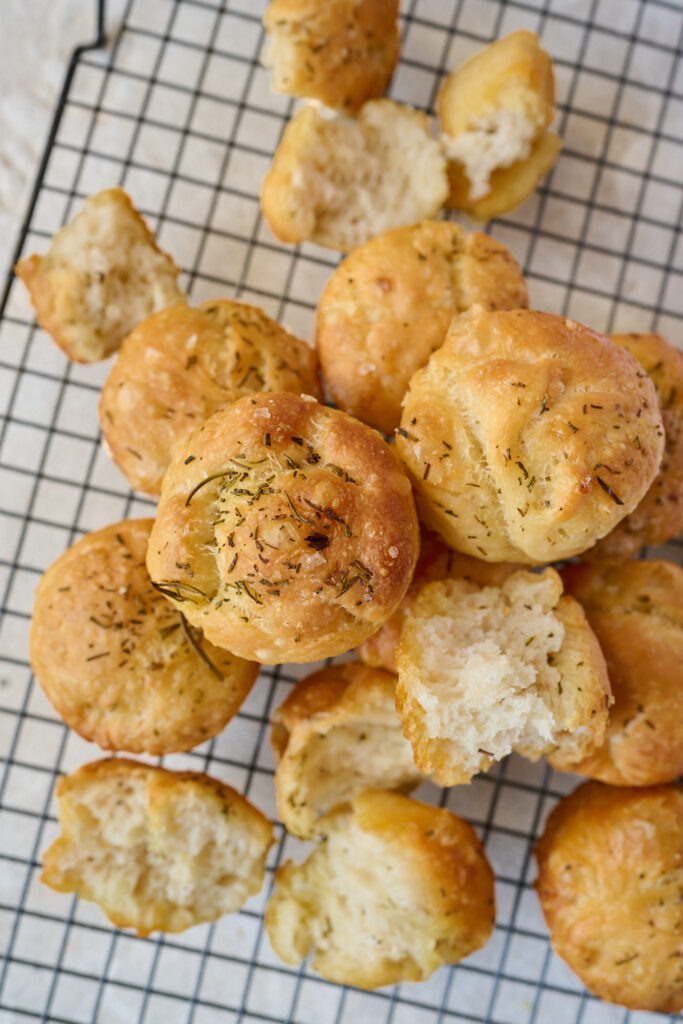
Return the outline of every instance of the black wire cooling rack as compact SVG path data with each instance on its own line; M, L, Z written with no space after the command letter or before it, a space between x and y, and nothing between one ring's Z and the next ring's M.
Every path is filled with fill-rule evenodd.
M153 506L132 494L101 448L95 407L108 367L70 365L35 324L22 287L9 278L2 300L0 331L0 753L0 952L0 1022L138 1024L438 1024L443 1021L514 1024L644 1024L679 1019L609 1007L590 996L552 952L532 888L531 846L555 800L575 786L575 778L513 758L466 787L442 791L425 786L419 795L462 813L479 829L496 872L498 915L495 933L487 948L426 982L368 994L327 983L308 971L285 968L272 954L262 928L262 911L274 867L298 846L288 837L272 852L266 889L240 913L176 936L139 939L111 928L95 906L46 890L37 880L41 852L57 833L52 789L58 776L101 753L64 728L32 679L25 652L32 597L40 573L81 534L124 516L149 515ZM124 186L183 269L184 284L195 301L222 295L252 301L302 335L310 337L315 302L337 258L316 246L286 247L274 239L259 213L258 188L294 104L271 93L259 61L263 0L111 0L99 0L97 38L73 51L16 254L44 249L55 230L73 216L85 195L115 183ZM657 330L679 344L683 305L682 179L683 173L683 0L409 0L403 5L403 52L391 95L430 111L441 76L481 45L520 26L538 32L556 61L562 157L547 182L522 209L488 227L525 265L534 307L574 317L601 330ZM164 759L171 767L205 769L245 792L263 810L275 818L267 720L294 680L312 667L266 669L243 709L221 736L188 754ZM663 554L681 560L681 547L673 544Z

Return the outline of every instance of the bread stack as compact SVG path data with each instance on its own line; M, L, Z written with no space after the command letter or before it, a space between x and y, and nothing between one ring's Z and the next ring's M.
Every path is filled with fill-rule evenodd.
M219 298L193 309L175 285L176 271L120 189L99 194L57 235L49 254L20 263L41 323L73 358L95 360L119 349L99 404L104 443L133 488L158 498L156 518L112 524L79 540L48 569L37 591L31 634L31 664L49 699L69 726L107 751L157 755L190 749L223 730L255 684L259 663L311 663L354 651L354 657L301 678L271 720L277 806L285 830L316 845L303 863L278 868L264 920L274 950L292 966L311 953L313 969L332 981L368 988L422 978L482 947L495 925L493 874L474 829L457 817L406 795L428 777L446 785L465 784L513 751L595 779L555 809L539 847L539 893L555 946L596 993L629 1006L674 1011L682 1006L683 796L672 783L682 770L683 706L676 684L683 624L683 572L668 562L627 562L643 543L660 543L679 532L683 505L680 390L683 358L657 335L606 337L567 318L530 310L522 271L506 248L491 237L431 218L448 197L474 216L518 202L560 145L548 131L553 105L552 65L529 32L501 39L446 80L438 103L447 143L432 137L425 116L381 98L397 57L396 4L359 0L353 21L342 18L342 5L273 0L265 19L275 89L327 103L344 117L306 107L290 122L263 188L263 211L279 237L349 250L321 294L314 349L253 307ZM96 901L118 926L174 932L238 909L263 886L273 826L249 802L219 780L113 757L84 767L58 785L62 835L45 854L44 882ZM586 560L559 573L548 563L576 556Z

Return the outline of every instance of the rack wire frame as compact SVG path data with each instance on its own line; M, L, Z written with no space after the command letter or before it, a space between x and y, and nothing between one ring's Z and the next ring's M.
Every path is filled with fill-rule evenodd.
M498 913L495 934L486 949L424 983L364 993L325 982L307 968L288 969L272 954L262 928L262 910L278 863L301 850L277 825L278 844L269 860L267 886L240 913L183 934L139 939L112 928L95 906L52 893L37 882L41 852L57 832L53 789L58 776L101 753L63 727L31 676L25 650L33 591L42 571L83 533L121 517L152 514L151 503L133 494L101 449L96 411L98 393L108 367L70 365L36 326L25 294L10 274L0 303L0 769L0 1022L187 1024L440 1024L445 1021L508 1024L654 1024L668 1018L609 1006L593 998L553 953L532 888L532 846L553 803L577 784L573 777L513 757L468 786L441 791L426 785L418 795L465 815L479 830L496 871ZM108 0L98 0L96 37L72 54L15 255L46 247L53 232L74 215L85 195L112 184L123 184L183 269L183 282L196 302L219 294L251 301L309 338L316 299L337 258L316 246L285 247L271 235L258 210L258 188L294 103L268 92L267 75L259 64L264 0ZM554 172L525 206L487 229L512 248L528 276L533 306L582 320L601 330L658 330L676 342L683 313L683 244L681 236L683 145L682 0L406 0L402 8L403 52L390 94L431 113L442 75L483 44L519 26L537 31L556 61L563 154ZM170 767L203 769L236 786L275 819L267 722L270 713L309 665L266 668L246 704L221 736L189 753L162 759ZM681 562L683 544L679 540L657 553Z

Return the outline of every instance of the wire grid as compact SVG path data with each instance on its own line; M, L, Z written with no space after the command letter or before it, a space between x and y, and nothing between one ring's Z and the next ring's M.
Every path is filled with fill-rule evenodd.
M94 905L54 893L37 883L40 853L57 834L53 788L56 778L101 753L62 726L31 676L26 653L33 590L42 571L83 533L125 516L150 515L154 506L133 494L101 448L95 407L108 367L70 365L35 324L24 291L10 279L4 296L0 340L0 589L3 595L0 647L0 750L5 752L0 779L0 1023L27 1021L112 1024L233 1024L265 1021L304 1024L436 1024L443 1021L509 1024L642 1024L668 1019L658 1014L632 1013L598 1002L552 952L533 890L532 844L557 798L574 788L576 778L513 757L468 786L442 791L426 785L417 795L458 811L478 828L497 875L497 925L489 945L459 966L441 969L429 981L368 994L330 984L307 970L286 968L273 956L262 928L262 912L275 866L301 846L277 829L281 842L271 854L266 888L239 913L175 936L140 939L113 929ZM264 0L112 0L99 0L100 39L74 51L17 253L46 249L53 232L74 215L85 195L114 184L124 185L183 269L183 282L196 302L220 295L256 303L299 333L310 338L315 301L338 258L308 243L295 249L275 241L259 214L258 189L294 103L269 92L267 75L259 64ZM683 0L407 0L403 8L403 54L390 94L431 111L440 77L481 45L520 26L538 32L556 62L563 155L545 185L519 211L490 225L490 232L511 247L528 275L533 306L577 318L601 330L657 330L676 341L683 312L683 247L680 229L683 158L683 76L680 65ZM170 767L206 770L242 790L271 817L276 817L266 719L297 677L318 666L267 668L243 708L221 736L189 753L163 759ZM681 561L680 542L662 552Z

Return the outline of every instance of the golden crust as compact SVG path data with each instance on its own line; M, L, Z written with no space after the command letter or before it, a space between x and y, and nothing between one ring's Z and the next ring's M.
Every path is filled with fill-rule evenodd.
M454 137L471 128L473 122L502 106L513 111L532 108L543 128L549 125L554 115L555 93L553 65L550 56L540 46L538 36L526 30L518 30L484 47L447 76L441 84L437 100L437 111L443 130L449 135Z
M529 154L526 158L515 161L510 166L498 168L492 172L490 179L490 190L484 197L472 200L469 195L470 185L461 164L456 161L449 161L448 170L450 193L445 205L451 208L464 212L473 220L481 223L489 221L519 207L532 195L557 162L562 146L562 139L554 132L546 132L532 144Z
M593 561L619 561L633 556L645 545L657 545L676 537L683 529L683 353L654 333L611 335L613 340L633 355L654 382L665 431L665 450L660 470L646 495L634 511L585 555L587 559Z
M99 192L85 200L82 211L67 225L57 232L47 253L28 257L16 265L15 272L28 289L38 322L71 360L87 363L104 359L117 349L136 323L152 313L186 299L177 282L179 270L170 256L158 247L153 235L125 192L118 187Z
M508 248L478 231L468 235L459 225L450 222L426 220L409 227L395 229L375 237L345 258L333 273L320 299L316 319L316 338L324 379L335 402L343 409L388 434L400 423L402 400L412 376L443 341L453 314L469 309L475 303L487 309L508 309L528 306L528 293L522 272Z
M521 29L498 40L476 53L442 82L437 101L437 110L446 138L446 149L454 155L463 140L472 135L472 143L468 148L468 158L488 159L491 168L484 176L487 181L483 188L472 189L466 163L459 159L449 161L450 194L447 205L465 212L475 220L484 221L514 209L527 199L556 162L562 143L558 136L546 131L554 116L555 91L553 65L550 56L541 48L537 35ZM498 157L488 157L486 147L492 145L496 130L501 133ZM511 135L517 135L516 146L512 146ZM477 132L484 134L477 141Z
M444 963L455 963L484 945L490 936L495 920L493 873L473 828L449 811L424 804L395 793L367 791L354 798L352 808L342 808L328 814L321 823L326 842L316 848L303 865L289 861L276 872L275 889L266 909L265 924L273 948L286 963L297 964L313 949L312 968L330 981L370 989L403 981L423 980ZM389 876L391 880L391 900L382 897Z
M108 451L133 488L156 497L169 462L171 445L218 409L244 395L258 391L306 393L322 400L315 351L283 328L256 307L227 300L211 300L194 309L182 304L155 314L138 325L123 344L102 391L99 410L101 425Z
M44 853L41 881L58 892L76 893L80 898L96 902L116 927L133 927L141 937L153 931L178 932L236 910L262 887L267 852L274 839L271 822L238 792L216 779L202 773L170 771L118 757L88 763L69 776L60 777L56 790L61 834Z
M418 553L418 529L410 484L394 455L378 434L345 414L319 404L310 398L285 393L248 396L210 417L200 429L177 444L163 486L146 562L153 580L215 644L269 663L310 661L346 651L364 639L392 614L408 588Z
M614 785L645 786L673 781L683 773L683 693L679 682L683 663L683 568L665 561L636 561L613 567L571 565L563 571L566 587L583 605L589 622L603 650L615 700L609 719L605 741L594 754L577 764L560 765L580 774Z
M578 602L563 594L559 575L549 567L541 576L554 578L556 588L555 602L551 610L564 629L560 647L547 659L558 675L557 691L549 692L537 669L534 686L551 715L553 739L543 739L539 728L532 739L535 711L527 710L518 740L514 735L513 716L519 717L513 702L520 694L496 692L493 681L485 672L495 666L492 653L480 653L478 639L468 641L479 662L487 661L481 672L479 733L475 737L476 760L464 758L467 742L463 739L473 711L466 695L458 695L454 686L461 685L458 675L443 674L451 668L445 661L435 672L434 653L426 645L434 634L428 630L432 621L451 619L453 637L457 635L461 615L462 587L453 587L450 580L439 580L421 587L404 621L397 653L398 679L396 690L396 706L419 769L445 786L468 783L476 773L486 771L503 755L491 753L483 729L499 744L496 730L510 733L513 739L505 739L503 754L514 751L533 761L553 751L559 767L563 759L576 759L592 751L604 741L610 701L610 687L603 655ZM528 609L536 599L533 590L542 577L523 571L508 575L501 586L469 584L468 593L503 590L511 622L518 612L521 600ZM483 618L480 639L496 645L499 653L507 653L504 634ZM449 726L448 703L454 699L458 701L460 721L457 738ZM525 647L540 639L532 634ZM525 591L518 585L526 580Z
M536 850L539 871L536 886L555 952L567 962L591 992L603 999L631 1008L673 1013L683 1008L683 961L681 942L683 931L683 789L673 786L642 790L620 789L589 781L559 803L550 816Z
M268 41L263 62L273 74L272 87L277 92L318 100L328 107L353 115L368 100L382 96L386 90L399 56L398 0L327 0L323 5L317 0L271 0L263 19Z
M297 682L285 701L274 713L271 725L271 739L276 763L275 784L279 817L289 831L300 838L312 838L316 833L317 818L339 804L346 803L364 789L391 789L406 791L420 784L423 777L414 764L410 746L404 738L395 706L396 676L380 669L369 668L357 661L326 667Z
M453 319L445 343L411 379L396 443L398 453L413 477L421 518L454 548L489 561L519 561L535 565L576 555L593 545L637 506L657 474L664 446L664 433L653 384L631 355L608 339L569 319L528 310L486 312L476 308Z
M48 699L69 727L104 749L157 754L188 750L219 733L238 710L257 678L258 666L212 646L153 588L144 564L152 519L125 520L88 534L62 554L43 576L36 591L30 635L31 666Z
M396 673L396 653L404 621L411 610L416 598L425 583L448 578L462 578L482 586L499 585L512 573L523 567L514 563L490 563L453 551L433 532L421 526L420 533L420 553L409 589L399 608L382 627L359 646L357 652L360 659L369 666L382 668L392 673Z

